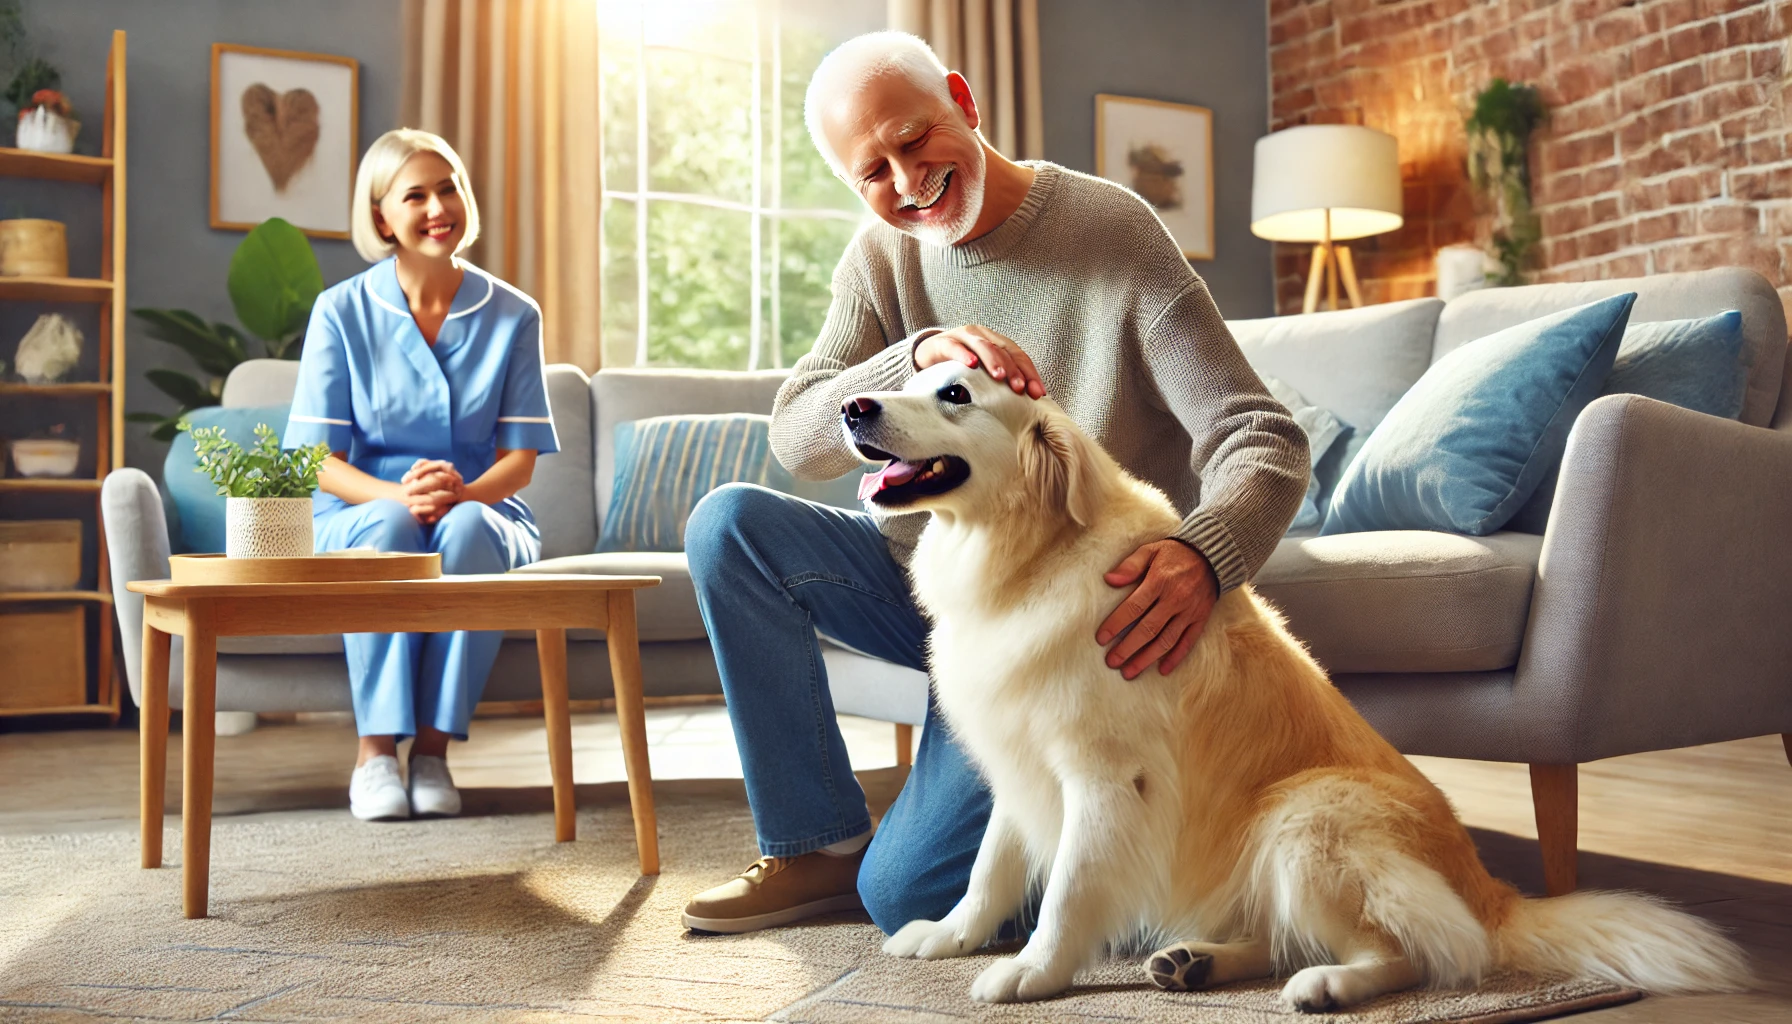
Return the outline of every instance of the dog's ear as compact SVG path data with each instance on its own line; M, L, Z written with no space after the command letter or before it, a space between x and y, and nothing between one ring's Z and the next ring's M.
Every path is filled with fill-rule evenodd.
M1063 419L1055 416L1042 416L1021 439L1020 458L1023 475L1039 500L1048 508L1064 510L1080 526L1090 526L1097 510L1100 488L1099 469L1090 441Z

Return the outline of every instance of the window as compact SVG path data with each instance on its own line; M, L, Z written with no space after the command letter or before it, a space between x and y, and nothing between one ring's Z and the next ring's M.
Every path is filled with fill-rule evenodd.
M801 108L808 79L824 54L846 38L881 27L883 0L599 0L605 176L602 317L605 366L641 365L749 369L787 366L810 349L826 315L832 269L866 214L856 195L833 175L808 139Z

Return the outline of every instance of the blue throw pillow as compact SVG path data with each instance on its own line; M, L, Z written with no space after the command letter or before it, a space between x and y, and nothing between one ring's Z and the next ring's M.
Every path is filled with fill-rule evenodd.
M1389 412L1345 471L1327 511L1322 534L1399 529L1422 529L1481 536L1502 528L1558 466L1572 422L1606 382L1636 294L1625 293L1526 322L1464 345L1438 360Z
M1601 395L1636 394L1723 418L1738 419L1745 399L1749 363L1740 310L1730 310L1710 317L1628 325ZM1510 529L1537 534L1544 534L1556 489L1556 474L1552 473L1508 525Z
M1308 437L1310 454L1309 484L1299 510L1290 525L1290 530L1303 530L1320 525L1322 516L1318 502L1322 495L1322 481L1318 468L1330 452L1351 429L1329 411L1314 405L1292 387L1277 378L1265 376L1263 382L1273 398L1284 406Z
M772 455L769 443L770 416L758 414L719 414L657 417L618 423L614 431L615 471L611 502L605 514L597 551L682 551L686 522L701 497L729 482L751 482L827 504L858 508L855 476L819 483L797 481Z
M170 540L175 553L218 553L225 551L225 514L226 502L208 476L199 471L193 440L189 433L181 432L171 443L163 468L164 492L175 513ZM278 435L284 431L290 405L259 407L208 407L191 411L186 417L194 427L222 427L227 438L247 448L255 442L254 427L265 422Z

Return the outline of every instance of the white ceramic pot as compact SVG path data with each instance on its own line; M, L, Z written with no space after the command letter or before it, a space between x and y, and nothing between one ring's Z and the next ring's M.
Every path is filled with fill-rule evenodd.
M43 152L68 154L73 152L75 139L81 123L65 118L44 107L38 107L18 118L16 142L18 148Z
M57 439L27 439L11 441L10 446L13 462L20 475L26 477L68 477L75 473L79 461L80 447L79 442Z
M227 498L226 517L226 555L231 558L309 557L314 554L312 503L310 498L232 498Z

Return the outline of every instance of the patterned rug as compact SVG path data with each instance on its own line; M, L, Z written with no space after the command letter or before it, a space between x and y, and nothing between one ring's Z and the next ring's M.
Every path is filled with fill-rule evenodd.
M619 786L580 786L579 842L555 845L548 813L491 814L446 821L362 824L341 811L303 811L217 821L213 841L211 919L181 918L178 819L168 819L166 868L140 870L135 832L117 830L0 838L0 1020L463 1021L783 1021L821 1024L986 1021L1058 1022L1185 1021L1248 1024L1291 1019L1268 982L1177 996L1152 989L1134 962L1113 961L1086 972L1071 994L1021 1007L972 1004L968 985L990 956L926 964L883 957L878 932L861 917L843 917L742 937L693 936L678 924L678 910L692 893L731 876L753 858L751 822L737 784L671 784L659 786L664 875L638 878L628 809ZM1475 991L1394 995L1330 1020L1352 1024L1440 1021L1492 1024L1537 1020L1637 998L1612 986L1506 977ZM517 803L470 790L470 809Z

